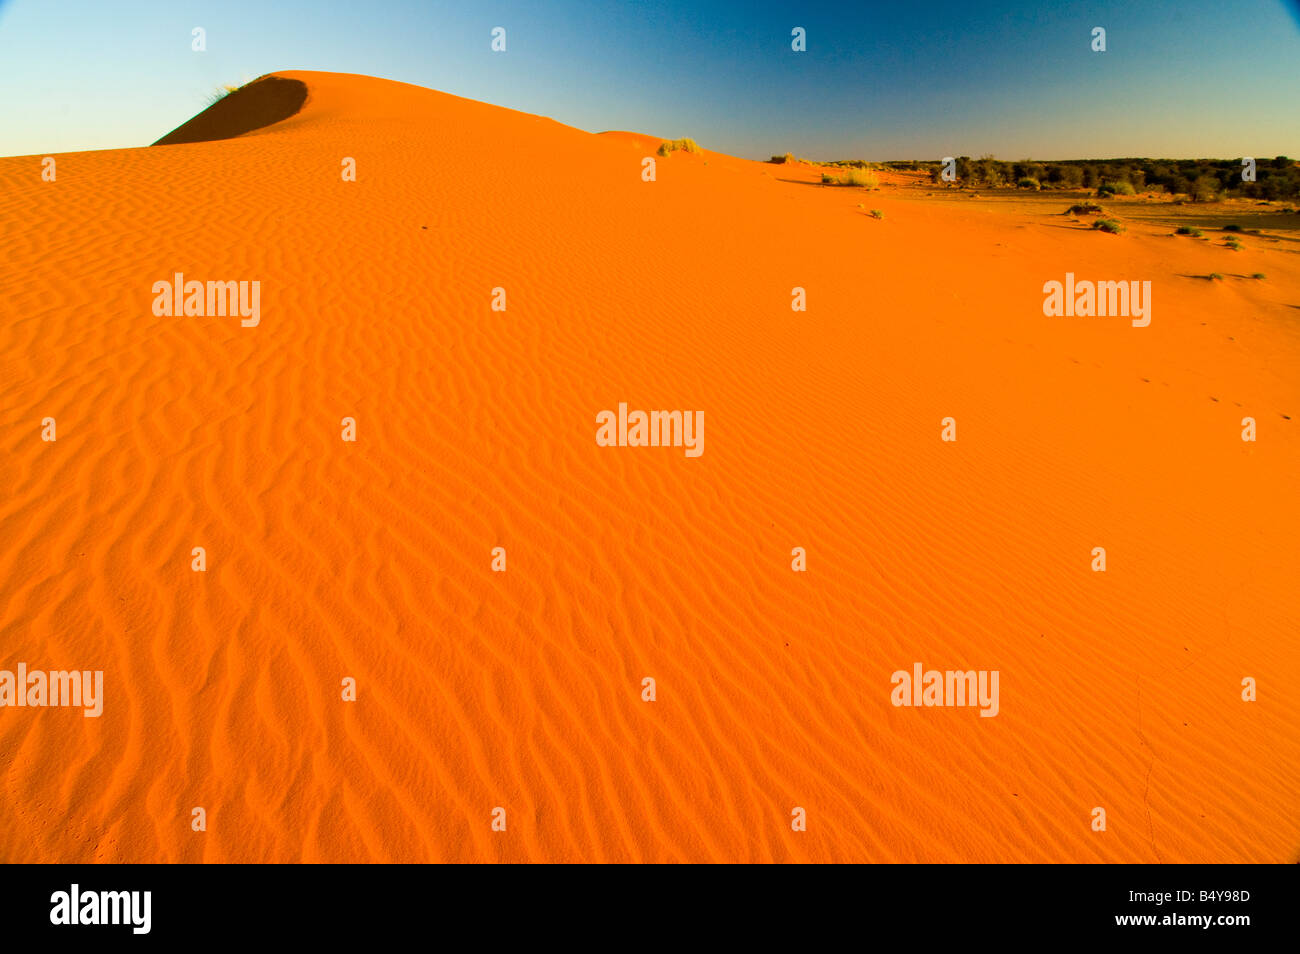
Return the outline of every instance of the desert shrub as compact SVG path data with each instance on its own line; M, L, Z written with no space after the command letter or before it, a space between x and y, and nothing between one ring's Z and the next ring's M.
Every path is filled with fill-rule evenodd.
M1213 281L1223 281L1223 275L1219 273L1210 273L1208 278Z
M1024 189L1030 189L1036 191L1040 190L1041 186L1040 181L1032 177L1022 177L1017 182L1017 188Z
M770 162L776 164L785 164L794 163L796 160L792 154L788 152L782 155L776 155L772 156Z
M1188 235L1194 237L1202 237L1204 233L1200 229L1188 226L1181 226L1176 230L1176 234L1183 235Z
M1112 187L1114 194L1121 195L1134 195L1135 191L1134 186L1129 182L1124 179L1114 183Z
M701 152L700 148L692 138L684 138L680 139L663 141L658 150L659 156L668 156L671 152L680 150L691 153L697 153Z
M1119 234L1125 231L1125 225L1114 219L1099 219L1094 221L1092 227L1112 234Z
M878 189L878 179L875 174L865 169L857 168L849 168L847 171L837 176L825 172L822 177L822 184L852 187L861 187L869 189Z
M1257 273L1252 274L1251 278L1258 280L1264 280L1267 276L1263 273Z
M1010 164L998 160L990 154L981 157L973 166L973 173L974 181L981 182L992 187L998 187L1004 184L1010 174Z
M1235 251L1239 250L1243 247L1240 241L1234 237L1230 237L1226 239L1224 244Z
M1105 211L1102 206L1090 203L1072 205L1064 214L1073 215L1101 214Z
M873 218L878 219L884 219L884 214L882 210L876 209L872 209L870 213Z
M1097 188L1096 195L1099 198L1112 198L1115 194L1114 188L1110 185L1103 185Z
M1040 182L1047 178L1048 170L1045 164L1026 159L1022 161L1013 163L1011 167L1011 176L1018 184L1021 179L1032 178Z
M1199 177L1192 184L1189 194L1194 202L1209 202L1217 200L1222 190L1221 185L1217 177L1207 174Z

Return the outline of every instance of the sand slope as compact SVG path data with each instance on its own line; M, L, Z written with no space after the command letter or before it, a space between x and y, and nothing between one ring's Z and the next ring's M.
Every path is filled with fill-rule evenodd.
M401 84L350 75L290 72L309 92L296 115L229 140L57 156L58 182L41 182L39 156L0 161L0 667L103 668L107 695L102 719L63 709L0 709L1 861L1295 861L1300 844L1300 681L1298 559L1300 276L1294 242L1249 239L1240 254L1138 224L1110 237L1057 217L886 189L870 194L817 187L818 170L680 153L659 159L656 183L640 179L657 137L587 134L556 122ZM1153 324L1043 317L1041 284L1065 274L1153 281ZM892 707L890 674L914 664L1001 671L1001 713ZM619 404L705 411L705 452L596 446L595 414ZM262 281L260 326L225 317L154 317L151 286L179 271L191 278ZM1090 572L1091 547L1107 547L1109 571ZM1258 678L1259 701L1240 701L1242 676ZM191 572L191 547L207 547L208 572ZM807 288L808 312L791 312L791 287ZM791 547L807 548L808 572L791 572ZM1107 809L1108 832L1089 831L1093 806ZM1258 419L1259 441L1239 439L1244 415ZM658 701L641 702L642 677L658 679ZM808 809L808 831L791 832L792 807ZM40 441L43 417L57 418L58 442ZM342 417L356 417L358 442L340 440ZM192 807L207 809L208 831L190 831ZM952 415L959 441L940 441L940 419ZM357 678L358 701L340 701L343 677ZM342 157L356 158L358 182L340 180ZM508 572L490 571L495 546L507 548ZM495 286L507 288L508 311L489 309ZM507 831L490 830L493 807L507 808Z

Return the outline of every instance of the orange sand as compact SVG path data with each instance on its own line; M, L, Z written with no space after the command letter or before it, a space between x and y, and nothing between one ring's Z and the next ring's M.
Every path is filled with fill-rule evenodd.
M294 117L231 140L58 155L57 183L40 181L40 157L0 158L0 442L0 665L105 670L105 711L0 708L0 861L1295 861L1300 843L1300 591L1297 587L1300 276L1293 234L1236 252L1131 221L1125 236L1100 235L1064 217L889 185L874 193L814 186L820 170L679 152L658 160L657 183L639 176L659 138L587 133L541 118L380 79L303 71L310 98ZM1001 713L892 707L890 675L919 661L934 669L999 669ZM705 411L705 452L597 447L595 414L619 405ZM244 329L236 318L154 317L151 284L181 271L189 278L262 281L261 325ZM1082 278L1152 280L1153 323L1042 316L1043 281ZM191 572L191 547L207 547L208 572ZM1092 547L1107 547L1109 571L1090 571ZM1258 679L1258 702L1240 700L1242 677ZM791 312L792 287L807 288L808 312ZM943 417L957 418L958 442L939 440ZM358 442L340 440L342 417L357 418ZM791 572L793 546L807 548L808 572ZM642 677L657 678L658 701L640 701ZM43 417L57 418L58 442L40 441ZM1239 439L1245 415L1258 420L1258 442ZM1107 809L1108 831L1090 831L1093 806ZM357 159L358 182L341 181L342 157ZM792 807L807 808L807 832L791 831ZM507 288L508 311L489 309L494 286ZM344 676L357 678L357 702L339 699ZM191 831L192 807L207 809L207 832ZM507 548L508 572L490 570L495 546ZM491 831L493 807L507 808L507 831Z

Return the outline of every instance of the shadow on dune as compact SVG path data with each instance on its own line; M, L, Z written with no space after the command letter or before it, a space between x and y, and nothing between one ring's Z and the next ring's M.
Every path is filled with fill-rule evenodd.
M152 144L161 145L202 142L234 138L248 132L269 126L295 115L307 101L308 89L302 81L276 76L265 76L226 96Z

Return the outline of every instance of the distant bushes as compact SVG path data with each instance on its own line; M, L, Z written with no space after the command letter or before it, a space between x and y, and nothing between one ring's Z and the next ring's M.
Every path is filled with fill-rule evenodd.
M821 162L815 163L818 165L832 167L849 168L853 168L865 170L873 170L881 168L880 164L862 160L851 159L853 160L840 160Z
M1180 194L1199 202L1213 201L1223 195L1270 200L1293 199L1300 196L1300 165L1286 156L1257 160L1256 182L1241 181L1241 159L1203 159L1181 160L1136 158L1103 160L1071 160L1056 162L1006 162L986 156L977 159L956 157L955 170L958 183L967 186L999 186L1029 178L1037 179L1043 189L1087 189L1117 195L1130 195L1145 192ZM941 162L908 163L927 170L935 184L943 184Z
M1105 211L1102 206L1090 203L1072 205L1064 214L1069 215L1078 215L1101 214Z
M1031 161L1008 162L987 155L974 159L968 156L954 158L956 184L966 187L1013 187L1033 190L1035 181L1039 190L1089 189L1101 197L1154 193L1185 197L1195 202L1211 202L1227 196L1272 201L1300 199L1300 164L1286 156L1257 160L1255 183L1241 181L1241 158L1188 160L1129 158L1099 160ZM898 170L927 172L935 185L950 185L941 178L945 165L937 161L906 160L876 163L853 159L819 163L786 154L772 157L772 163L804 162L825 167Z
M684 138L680 139L663 141L658 149L658 155L662 156L666 156L675 151L684 151L690 153L700 153L701 149L692 138Z
M1202 230L1194 227L1186 226L1181 226L1176 230L1176 234L1181 235L1186 235L1199 238L1204 236Z

